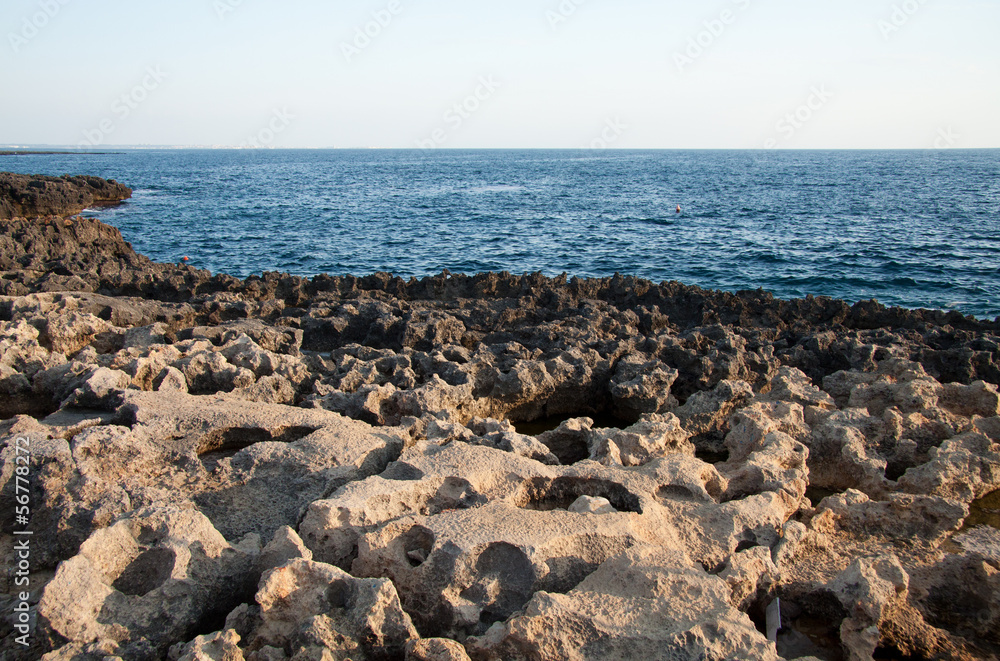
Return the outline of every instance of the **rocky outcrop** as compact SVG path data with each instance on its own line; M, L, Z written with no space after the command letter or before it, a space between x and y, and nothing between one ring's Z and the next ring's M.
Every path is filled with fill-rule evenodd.
M0 220L7 220L19 217L59 216L64 217L74 215L89 207L116 204L131 197L131 189L113 180L106 180L91 176L73 176L53 177L41 175L22 175L10 173L0 173Z
M777 301L760 292L729 294L623 278L572 280L493 274L402 280L383 276L302 279L276 274L242 280L148 261L97 220L2 222L0 331L0 510L15 511L18 475L30 474L32 648L16 648L10 622L0 622L0 655L31 659L216 659L252 661L323 659L753 659L998 658L1000 552L991 514L1000 482L1000 336L996 324L939 312L894 310L819 299ZM0 608L21 598L9 576L0 591ZM31 439L30 460L19 459L16 438Z
M81 547L78 555L61 564L38 604L39 628L55 641L70 641L54 653L56 658L76 658L97 649L111 656L127 658L160 658L174 642L190 637L199 624L214 616L225 615L255 583L252 568L260 549L257 537L248 537L235 546L228 543L202 514L188 510L152 509L134 512L110 527L95 532Z

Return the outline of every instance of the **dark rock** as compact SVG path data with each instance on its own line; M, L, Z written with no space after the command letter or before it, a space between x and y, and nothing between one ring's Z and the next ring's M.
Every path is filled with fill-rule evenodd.
M131 197L131 189L115 181L89 176L64 176L59 178L41 175L24 175L9 173L0 173L0 219L10 219L18 217L59 216L65 217L76 214L89 207L115 204Z

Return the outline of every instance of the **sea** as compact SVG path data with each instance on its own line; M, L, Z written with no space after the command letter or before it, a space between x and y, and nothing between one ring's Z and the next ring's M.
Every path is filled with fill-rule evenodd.
M31 174L89 174L118 180L134 189L133 198L120 206L86 212L118 228L135 249L158 261L175 262L187 255L192 265L241 277L272 270L300 275L392 273L403 277L493 271L595 277L623 274L731 291L763 288L784 299L823 294L853 302L872 299L893 307L951 309L990 320L1000 314L1000 150L866 151L328 150L117 149L98 154L0 156L0 170Z

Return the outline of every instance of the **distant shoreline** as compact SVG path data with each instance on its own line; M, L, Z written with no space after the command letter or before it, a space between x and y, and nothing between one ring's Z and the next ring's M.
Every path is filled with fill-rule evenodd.
M73 151L0 151L0 156L42 155L108 155L114 152L95 152Z

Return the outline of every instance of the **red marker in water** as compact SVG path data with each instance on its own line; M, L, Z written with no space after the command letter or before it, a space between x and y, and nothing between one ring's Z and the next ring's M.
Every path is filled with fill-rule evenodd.
M681 213L681 207L679 204L676 209L676 213Z

